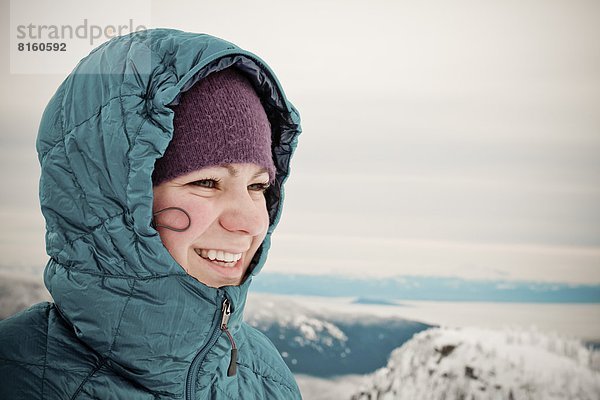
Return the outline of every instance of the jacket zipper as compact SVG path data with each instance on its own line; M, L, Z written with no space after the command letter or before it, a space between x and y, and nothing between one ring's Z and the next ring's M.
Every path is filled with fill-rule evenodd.
M231 346L231 353L230 362L227 375L230 376L235 376L237 368L236 364L237 358L237 348L233 337L228 329L227 323L228 323L231 312L231 306L228 299L225 297L222 307L222 311L221 330L225 332L230 340Z
M186 383L186 399L194 400L194 394L197 371L199 367L204 359L210 348L212 348L218 339L220 333L220 329L218 317L213 321L211 329L212 333L210 338L206 344L197 354L194 358L189 368ZM219 301L224 297L218 292L219 297ZM222 321L222 315L221 318Z
M232 345L230 362L227 375L232 376L236 374L237 348L233 337L229 331L227 325L231 312L231 305L227 297L224 297L221 309L221 321L219 326L214 326L219 323L217 321L213 322L212 335L207 343L194 358L188 371L186 393L186 399L194 400L194 394L197 371L204 359L210 348L212 348L217 341L222 332L226 333Z

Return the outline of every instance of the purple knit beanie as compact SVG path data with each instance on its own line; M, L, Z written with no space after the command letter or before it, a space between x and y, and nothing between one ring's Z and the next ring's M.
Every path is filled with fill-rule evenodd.
M192 86L189 90L183 93L179 105L173 106L174 114L174 135L162 158L156 161L152 178L154 187L161 183L202 168L233 163L253 163L266 168L272 183L275 177L275 168L271 152L271 128L264 109L252 85L244 75L233 67L212 73Z

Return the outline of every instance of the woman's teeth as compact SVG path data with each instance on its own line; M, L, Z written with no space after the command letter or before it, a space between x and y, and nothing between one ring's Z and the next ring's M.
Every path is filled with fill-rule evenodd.
M232 266L242 257L242 253L235 254L226 252L219 250L220 251L215 250L195 249L195 252L203 258L208 259L212 261L225 264L227 266Z

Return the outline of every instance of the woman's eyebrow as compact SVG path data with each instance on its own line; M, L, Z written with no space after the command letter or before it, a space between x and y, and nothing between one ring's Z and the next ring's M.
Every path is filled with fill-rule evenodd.
M230 164L226 164L220 167L225 168L226 168L231 176L236 177L238 176L239 172L239 170L234 167L234 166ZM252 176L252 178L256 178L265 173L268 173L268 170L264 167L262 167L259 171Z
M267 169L263 167L264 168L262 168L256 173L252 176L252 178L256 178L265 173L268 173L268 170Z

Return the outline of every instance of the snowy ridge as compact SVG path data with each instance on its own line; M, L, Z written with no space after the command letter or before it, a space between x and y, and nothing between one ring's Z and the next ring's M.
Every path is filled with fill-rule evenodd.
M280 330L279 335L283 336L285 331L294 332L293 341L297 347L308 347L322 353L327 348L335 348L341 355L351 352L346 345L348 339L344 332L334 324L317 315L312 311L301 306L292 301L276 298L269 298L263 295L264 299L260 304L260 308L249 306L246 315L246 322L252 326L264 332L268 332L276 327ZM282 353L283 358L287 357L288 353Z
M369 383L352 396L352 400L375 400L454 399L483 400L492 399L565 400L569 399L588 400L600 400L600 352L585 348L578 340L568 339L531 330L494 330L478 328L431 328L415 335L411 340L392 352L388 364L371 375Z
M400 318L392 318L373 315L373 308L382 307L373 305L341 310L332 309L333 299L322 299L313 305L301 298L264 294L250 294L246 305L245 320L248 324L265 333L275 345L286 362L293 372L322 378L348 374L365 374L370 373L385 365L391 351L400 346L418 332L431 327L428 325Z

